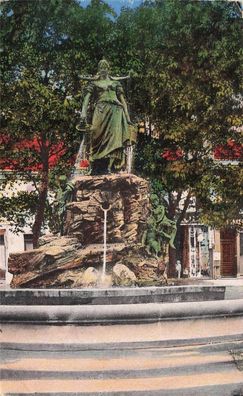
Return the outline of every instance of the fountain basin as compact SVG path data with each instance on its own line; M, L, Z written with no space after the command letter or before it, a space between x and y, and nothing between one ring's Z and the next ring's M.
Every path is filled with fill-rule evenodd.
M95 289L90 288L84 289L66 289L62 290L54 289L24 289L0 290L1 305L106 305L129 304L161 303L202 301L221 300L225 299L225 286L169 286L165 287L119 288Z

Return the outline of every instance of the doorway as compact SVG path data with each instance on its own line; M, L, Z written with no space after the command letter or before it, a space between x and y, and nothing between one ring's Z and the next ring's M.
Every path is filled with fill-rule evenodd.
M221 256L221 263L220 270L221 276L225 277L236 276L237 274L237 251L236 236L237 238L236 230L229 228L227 228L220 231Z

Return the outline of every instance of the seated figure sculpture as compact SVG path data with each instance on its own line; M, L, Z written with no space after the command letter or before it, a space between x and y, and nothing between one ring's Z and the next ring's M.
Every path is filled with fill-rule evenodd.
M147 223L147 229L144 234L142 243L147 249L148 253L154 254L157 258L161 252L164 236L167 241L168 239L169 246L175 249L174 242L176 235L177 231L177 227L175 222L167 217L165 212L165 208L160 202L159 197L155 194L151 194L150 198L151 202L151 215Z
M99 62L97 76L89 78L84 78L90 81L86 89L86 93L83 101L81 115L80 125L87 125L87 113L90 100L94 98L94 109L91 127L86 129L86 134L89 129L91 146L90 153L90 159L92 163L92 173L95 174L105 172L109 173L124 170L125 166L125 148L130 146L134 141L134 133L135 127L131 122L122 86L119 80L124 79L128 77L111 77L109 74L109 63L104 59Z

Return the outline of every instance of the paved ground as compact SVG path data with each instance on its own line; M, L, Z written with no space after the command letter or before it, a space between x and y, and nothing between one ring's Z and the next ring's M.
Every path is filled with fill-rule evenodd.
M243 276L237 277L239 278L234 277L226 278L224 277L216 279L211 279L206 277L196 278L182 278L179 280L174 280L177 281L176 283L183 285L184 284L188 284L198 285L196 284L202 285L206 285L225 286L243 286Z
M141 325L85 326L62 326L2 325L1 331L2 347L2 362L0 366L2 378L0 395L24 395L28 394L43 395L84 395L149 396L154 395L167 396L194 396L198 395L235 396L243 395L243 374L239 360L243 351L243 317L232 318L174 321Z

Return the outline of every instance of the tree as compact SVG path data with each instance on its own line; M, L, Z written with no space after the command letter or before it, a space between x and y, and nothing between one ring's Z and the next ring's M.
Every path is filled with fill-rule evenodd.
M239 132L241 108L237 104L242 87L241 72L242 72L243 56L239 37L242 37L242 21L235 11L234 4L225 2L200 2L169 0L155 4L158 20L157 33L151 48L147 48L147 73L145 77L151 109L149 116L159 134L159 139L154 139L150 136L142 136L139 146L137 161L137 167L140 172L152 178L160 180L167 197L167 208L169 217L177 220L178 227L185 217L191 198L195 196L200 207L200 217L209 224L225 224L227 212L227 224L239 214L239 183L241 171L240 164L228 168L215 162L212 156L213 148L218 145L224 145L230 137L239 143ZM170 249L170 275L175 274L175 252ZM234 195L229 187L229 174L232 186L238 186ZM177 246L179 243L179 235L177 235ZM213 193L217 195L216 202Z
M64 169L68 161L71 168L71 160L74 153L75 145L71 143L73 139L77 141L77 133L75 130L75 115L73 109L73 102L69 103L62 92L56 90L52 83L44 84L35 77L27 72L17 81L11 87L11 93L13 96L12 104L8 103L8 118L5 118L9 129L11 133L8 137L2 162L5 169L10 169L14 170L9 177L12 181L16 180L31 181L36 188L36 201L32 203L32 214L34 211L35 217L32 228L33 232L33 245L37 246L43 222L47 201L49 186L53 188L57 175L68 172ZM18 197L14 196L12 202L16 205ZM19 198L23 197L23 193L19 193ZM2 205L5 199L2 198ZM15 206L15 211L19 208ZM22 204L20 208L22 212Z
M3 142L1 153L2 157L1 165L5 168L11 168L15 171L5 178L5 184L10 178L12 182L21 179L27 181L31 180L36 188L35 193L27 194L22 192L10 197L2 196L0 202L5 217L13 222L17 220L17 228L27 223L27 219L34 213L34 221L32 225L34 247L38 246L38 241L44 221L44 215L48 213L48 191L54 188L59 175L70 173L71 163L68 170L66 166L77 150L80 138L75 126L78 122L78 115L74 112L80 108L80 90L79 75L91 70L94 66L93 57L94 50L98 60L102 53L106 35L112 22L108 15L111 11L109 7L101 1L94 1L87 9L83 9L76 0L62 0L40 1L34 2L30 1L10 1L2 5L2 12L1 17L3 50L2 77L1 81L2 95L2 122L1 129L3 136L7 137Z

